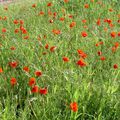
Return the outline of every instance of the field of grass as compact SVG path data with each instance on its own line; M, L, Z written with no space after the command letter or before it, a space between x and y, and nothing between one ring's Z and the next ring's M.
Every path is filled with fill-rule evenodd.
M23 2L13 3L6 5L0 5L0 120L120 120L120 43L120 0L35 0L29 1L27 0Z

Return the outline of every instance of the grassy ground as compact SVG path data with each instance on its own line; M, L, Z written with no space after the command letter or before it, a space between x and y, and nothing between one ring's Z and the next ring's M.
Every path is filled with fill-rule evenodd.
M120 4L119 0L103 0L99 1L95 0L77 0L69 0L68 2L64 2L64 0L43 0L45 1L37 0L35 1L26 1L5 6L0 5L0 120L120 120L120 50L119 46L120 42ZM76 103L75 110L70 106L74 101ZM35 83L29 80L35 78ZM48 4L52 1L52 5ZM25 24L21 24L23 20ZM20 25L19 20L22 20Z

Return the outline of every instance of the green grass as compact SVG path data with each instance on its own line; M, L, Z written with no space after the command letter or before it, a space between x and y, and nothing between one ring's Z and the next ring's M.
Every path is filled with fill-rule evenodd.
M0 5L0 15L2 18L7 17L7 20L0 20L0 67L3 71L0 75L0 120L120 120L120 47L117 48L116 52L112 52L112 48L117 41L120 45L120 39L117 34L120 32L120 23L117 22L120 20L120 4L119 0L102 0L102 4L98 4L98 0L94 0L94 2L82 0L71 0L67 3L64 3L63 0L44 0L28 1L9 4L8 6L8 10L3 10L4 6ZM36 84L41 88L47 87L48 91L47 95L40 95L40 93L31 93L31 88L28 83L31 76L36 78ZM24 26L28 32L25 36L20 32L17 34L13 33L15 29L20 27L20 24L16 25L12 22L16 19L24 21ZM78 48L82 50L87 54L87 58L85 58L86 66L81 67L76 64L80 57L77 52ZM71 102L77 102L78 106L78 112L73 112L69 107ZM15 68L11 68L8 63L12 61L17 61L19 65ZM49 9L53 12L57 12L57 15L55 19L47 14ZM10 81L13 76L17 79L17 84L13 87L11 86ZM99 51L103 51L101 56L105 56L106 60L105 61L101 61L97 53ZM104 19L111 19L114 27L110 27L109 24L104 22ZM55 36L52 32L53 29L57 29L61 31L61 34ZM42 71L42 76L38 77L33 73L37 70ZM87 37L81 37L81 31L86 31L88 35ZM26 73L23 69L24 66L28 66L31 72ZM59 18L64 16L62 10L65 9L65 20L61 22ZM72 21L76 22L76 26L72 28L68 27ZM53 52L49 51L51 46L57 46L56 50ZM116 32L116 37L112 38L109 34L114 31ZM69 58L69 62L65 62L61 59L65 56ZM101 25L97 26L96 22L100 17L101 21ZM47 8L47 2L52 2L53 6ZM44 11L45 15L38 16L39 11ZM95 45L102 40L103 44L97 47ZM1 33L3 28L7 29L7 33ZM84 8L84 4L89 4L89 8ZM49 49L45 49L45 44L49 44ZM118 65L117 69L112 68L114 64ZM36 8L32 8L33 3L37 4ZM55 21L53 23L49 23L50 18ZM26 35L30 37L26 41L24 38ZM17 50L10 50L13 45ZM86 18L86 24L81 22ZM67 16L73 15L72 19ZM112 8L112 13L108 10ZM37 40L40 35L41 40ZM48 54L43 55L44 51ZM109 29L106 31L103 29L105 28ZM87 29L83 27L87 25ZM44 37L46 34L46 40Z

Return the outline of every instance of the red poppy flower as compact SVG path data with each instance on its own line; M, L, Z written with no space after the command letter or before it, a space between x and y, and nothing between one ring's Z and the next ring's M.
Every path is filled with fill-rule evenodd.
M118 36L120 37L120 32L118 32Z
M85 8L89 8L89 4L85 4L84 7Z
M17 84L17 82L16 78L11 78L10 82L13 87L15 84Z
M45 12L41 11L40 10L39 15L44 15L44 13Z
M81 68L82 67L86 66L86 62L85 64L84 59L81 58L81 59L77 61L77 66L78 64Z
M4 15L3 20L7 20L7 17L5 16Z
M89 27L85 25L85 26L82 27L87 28Z
M15 29L14 32L15 33L17 34L19 31L19 29Z
M36 85L32 87L31 92L34 93L38 93L39 89L37 85Z
M68 0L64 0L65 3L68 3L70 1Z
M101 23L100 19L98 19L96 24L99 26L101 25Z
M114 10L111 8L109 8L109 11L112 12Z
M28 66L24 66L23 69L25 72L29 72L30 71Z
M55 51L57 47L56 46L52 46L50 49L51 52L54 52Z
M99 58L101 59L100 60L104 61L105 60L107 59L103 56Z
M117 66L119 65L115 64L113 65L114 69L117 69L119 67Z
M116 37L116 32L111 32L111 37L114 38Z
M82 57L84 60L87 56L87 54L82 51L83 50L78 49L77 51L81 58Z
M22 20L20 20L20 24L23 25L24 23L24 21Z
M115 26L111 23L111 24L108 25L111 27L111 28Z
M100 45L98 43L94 45L97 47Z
M14 20L13 22L14 24L18 24L20 22L18 20Z
M120 20L116 21L119 23L120 23Z
M2 31L4 33L7 31L6 28L3 28Z
M48 53L46 52L41 53L44 55L45 55Z
M101 41L98 43L101 45L103 45L103 42Z
M40 88L39 93L42 95L46 95L48 92L47 88Z
M21 31L25 29L24 28L21 24L20 26L20 29Z
M40 35L39 37L38 35L37 40L39 40L40 42L41 38Z
M35 75L39 77L40 76L42 75L42 72L38 70L36 72L35 70Z
M51 16L52 14L51 10L48 10L48 15Z
M4 72L3 71L2 67L1 69L0 67L0 73Z
M71 104L70 102L70 108L73 112L77 112L78 110L78 104L76 102L72 102Z
M33 77L29 79L29 86L31 86L35 85L36 82L35 77L34 79Z
M57 16L57 12L55 12L53 14L55 18Z
M118 43L120 42L115 42L114 45L117 49L118 48L120 44Z
M33 4L32 7L34 8L38 5L35 4Z
M70 17L72 20L73 16L74 15L69 15L69 19Z
M101 41L96 44L94 45L98 47L99 45L103 45L103 42Z
M105 26L104 31L107 31L109 29L106 27Z
M50 2L46 5L49 7L52 6L52 2Z
M29 36L28 35L23 37L25 38L23 39L27 39L25 40L29 39Z
M70 61L69 60L69 58L67 57L63 57L63 61L66 62Z
M48 49L49 47L48 43L47 45L46 43L45 48Z
M81 33L82 37L87 37L87 33L84 31L82 32Z
M58 20L63 21L66 19L63 17L62 17Z
M71 28L75 26L76 26L76 22L72 22L69 27Z
M12 50L16 50L17 49L13 46L9 48Z
M103 21L108 23L108 24L112 23L112 20L110 19L106 19Z
M52 32L57 35L61 34L61 31L56 29L53 29Z
M9 62L10 67L15 68L19 65L18 64L16 61L11 61L13 62Z
M102 52L100 51L98 51L98 55L101 56L102 54Z
M83 21L82 19L82 23L86 23L88 21L84 19Z
M27 34L27 30L23 27L22 32L22 34Z
M116 52L117 48L116 47L112 47L112 49L111 49L113 53Z

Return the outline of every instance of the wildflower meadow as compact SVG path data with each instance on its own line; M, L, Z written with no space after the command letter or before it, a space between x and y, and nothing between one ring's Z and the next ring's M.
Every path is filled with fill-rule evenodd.
M120 120L120 0L20 0L8 3L0 1L0 120Z

